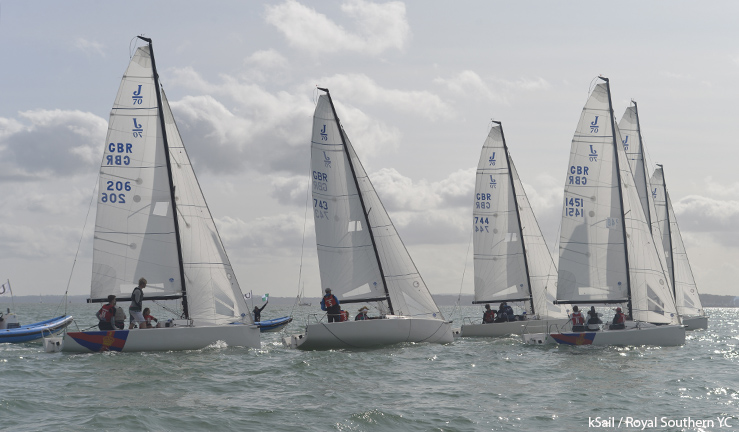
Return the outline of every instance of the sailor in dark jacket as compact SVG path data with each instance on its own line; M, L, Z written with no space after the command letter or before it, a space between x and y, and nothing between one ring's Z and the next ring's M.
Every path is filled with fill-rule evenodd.
M339 300L331 292L331 288L326 288L324 293L326 293L320 303L321 305L321 309L327 312L328 321L329 323L336 322L341 322L341 316L340 318L341 310Z

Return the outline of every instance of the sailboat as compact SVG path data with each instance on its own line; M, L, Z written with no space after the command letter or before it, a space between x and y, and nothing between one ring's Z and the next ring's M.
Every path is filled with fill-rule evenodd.
M568 319L566 312L561 305L554 304L557 275L556 267L541 232L508 149L501 122L494 122L482 149L476 174L475 201L473 207L474 280L475 294L473 304L509 302L524 302L525 312L517 316L523 320L482 324L462 324L460 336L492 337L527 332L545 332L553 324L564 325Z
M331 288L342 306L359 303L371 304L380 314L379 319L327 323L322 321L306 324L305 333L290 335L282 340L286 346L301 349L370 348L405 342L449 343L453 341L451 326L441 313L406 249L341 125L328 89L318 88L325 93L319 97L314 115L311 164L312 172L312 190L317 247L322 287Z
M658 164L651 177L652 193L657 211L658 221L661 227L662 243L668 258L667 263L677 309L687 330L706 329L708 325L708 317L704 311L696 284L671 202L664 178L664 171L663 166Z
M632 100L632 106L627 108L619 124L619 128L623 139L622 143L630 164L644 212L656 243L663 245L657 249L661 264L668 272L668 280L681 319L687 330L707 327L707 318L702 307L697 289L674 215L669 215L665 199L667 195L661 166L653 173L651 180L647 173L644 145L642 138L637 103ZM674 243L671 237L675 237ZM675 267L677 265L677 276Z
M561 228L557 290L557 303L562 304L611 304L624 305L627 318L625 329L613 330L606 326L596 331L569 331L565 328L542 335L524 335L524 342L536 344L552 343L575 345L643 345L676 346L685 343L685 328L681 324L665 273L643 209L618 128L615 123L608 79L601 77L602 82L595 86L582 112L572 143L564 193L564 204Z
M105 151L101 164L95 228L90 303L106 302L108 295L117 295L119 304L127 301L140 276L149 280L144 292L144 302L155 300L175 300L181 303L182 317L164 328L100 331L66 332L60 350L73 352L122 351L159 351L200 349L221 340L231 346L260 347L259 329L254 324L184 146L167 99L159 83L151 39L138 37L148 44L138 48L124 75L111 113Z

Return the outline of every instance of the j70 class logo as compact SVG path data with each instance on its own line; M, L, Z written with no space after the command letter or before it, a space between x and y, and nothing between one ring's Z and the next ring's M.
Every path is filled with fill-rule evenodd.
M492 188L496 188L497 184L495 179L494 179L492 175L490 175L490 182L489 187Z
M141 95L141 91L142 85L138 85L138 89L134 91L132 97L133 101L133 105L141 105L143 102L143 96Z
M599 116L595 116L595 120L594 121L590 123L590 127L591 133L598 133L599 129L598 120Z
M597 152L593 147L593 145L590 145L590 149L589 160L592 162L597 162Z
M657 197L657 188L653 188L652 191L653 200L654 199L658 198Z
M133 135L134 138L138 138L143 137L143 129L142 125L137 123L137 119L133 117L134 128L132 129Z
M624 140L622 140L622 141L624 148L625 151L628 151L629 149L629 145L628 140L629 136L627 134Z
M326 125L324 124L322 129L320 133L321 137L321 138L323 141L327 141Z
M489 159L489 165L491 166L495 166L496 164L495 153L497 152L493 152Z
M323 152L324 156L324 163L326 168L331 168L331 161L330 157L327 156L325 151Z

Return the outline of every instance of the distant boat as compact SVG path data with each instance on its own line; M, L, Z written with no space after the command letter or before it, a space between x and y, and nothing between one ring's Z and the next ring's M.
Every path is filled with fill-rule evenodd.
M311 303L304 300L304 285L299 295L298 307L299 306L311 306Z
M539 227L508 149L501 122L494 122L482 149L477 168L474 206L473 204L474 285L475 289L474 304L492 303L494 311L499 302L523 302L525 309L517 321L476 324L462 324L461 336L491 337L514 334L545 332L553 324L564 325L568 319L567 314L562 306L554 304L556 290L557 270Z
M7 308L5 313L0 312L0 343L20 343L36 341L63 331L73 320L73 316L65 315L27 325L21 325L16 314ZM9 280L0 286L0 295L4 295L8 291L13 296L12 289Z
M568 328L560 329L542 334L527 334L523 336L524 341L531 344L555 343L573 345L642 345L675 346L685 344L685 328L680 323L672 293L645 215L619 132L614 119L608 78L601 78L604 82L596 85L583 110L572 142L565 186L561 229L557 294L557 303L588 305L603 304L624 305L626 317L625 328L611 330L611 326L604 326L598 331Z
M702 305L699 294L679 228L664 178L663 165L657 165L651 179L655 203L657 209L659 222L662 227L662 244L665 249L668 258L667 263L674 293L677 309L687 330L706 329L708 325L708 318Z
M131 291L141 276L148 280L143 300L181 300L182 319L172 321L170 327L147 329L71 332L65 334L61 350L75 352L120 351L160 351L200 349L221 340L232 346L260 347L260 331L254 324L185 149L167 99L160 85L151 39L138 36L148 44L138 48L124 75L111 113L103 160L101 165L95 231L90 303L106 302L109 294L117 295L119 303L129 300ZM55 344L46 350L56 350Z
M282 340L290 348L307 349L372 348L404 342L448 343L453 341L450 323L443 317L398 234L345 132L341 125L328 89L319 89L326 93L319 98L314 115L311 164L314 215L317 247L322 286L331 288L342 306L353 303L368 303L380 312L380 319L326 323L320 319L306 325L304 333L291 335Z

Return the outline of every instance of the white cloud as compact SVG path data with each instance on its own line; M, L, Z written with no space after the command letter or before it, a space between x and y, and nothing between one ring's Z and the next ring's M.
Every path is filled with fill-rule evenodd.
M375 105L392 108L407 114L420 115L432 120L441 119L451 111L451 107L442 100L439 96L427 91L409 91L385 88L377 84L374 80L363 74L338 74L328 77L323 77L318 80L322 87L328 87L335 99L334 102L349 101L356 103Z
M56 110L35 110L18 113L23 123L13 119L0 119L0 125L7 126L0 136L0 152L2 156L0 164L1 176L5 178L35 178L56 175L66 176L88 171L93 166L99 164L103 151L103 144L107 129L107 121L93 114L79 111Z
M282 4L266 7L266 21L283 33L289 43L296 48L316 54L324 52L352 51L376 55L388 49L402 49L410 36L410 28L406 18L405 4L398 2L378 4L357 0L353 0L342 4L341 9L352 21L353 32L334 22L325 15L294 0L288 0Z
M313 219L309 216L307 222L302 214L286 213L272 216L259 218L249 221L244 221L238 218L226 217L215 220L225 248L233 255L234 251L250 249L260 251L281 248L292 250L301 244L304 227L307 233L314 234ZM253 250L250 254L254 254Z
M444 86L451 92L469 97L501 103L508 103L508 97L504 94L514 91L532 91L548 89L550 85L546 80L540 77L536 78L531 78L523 77L516 80L509 80L493 77L484 78L474 71L468 70L464 70L452 78L446 79L439 77L434 79L434 83Z
M255 52L244 60L244 64L246 69L241 76L243 79L261 82L283 83L289 79L289 63L288 59L272 48L268 50L262 50Z
M12 258L45 258L57 256L68 256L70 252L74 253L74 249L67 249L72 245L76 248L80 234L77 230L67 227L55 225L39 226L31 226L0 223L0 242L3 246L0 250L0 257L5 259Z
M98 55L102 57L105 57L104 45L95 41L91 41L81 37L75 38L74 44L75 48L84 52L89 55L91 54Z
M482 99L485 99L498 102L505 102L504 98L490 88L490 87L475 71L466 70L449 79L437 78L433 82L444 86L451 92Z
M689 195L672 204L678 218L681 231L710 232L737 232L739 225L739 201L731 200L719 200L703 196Z

